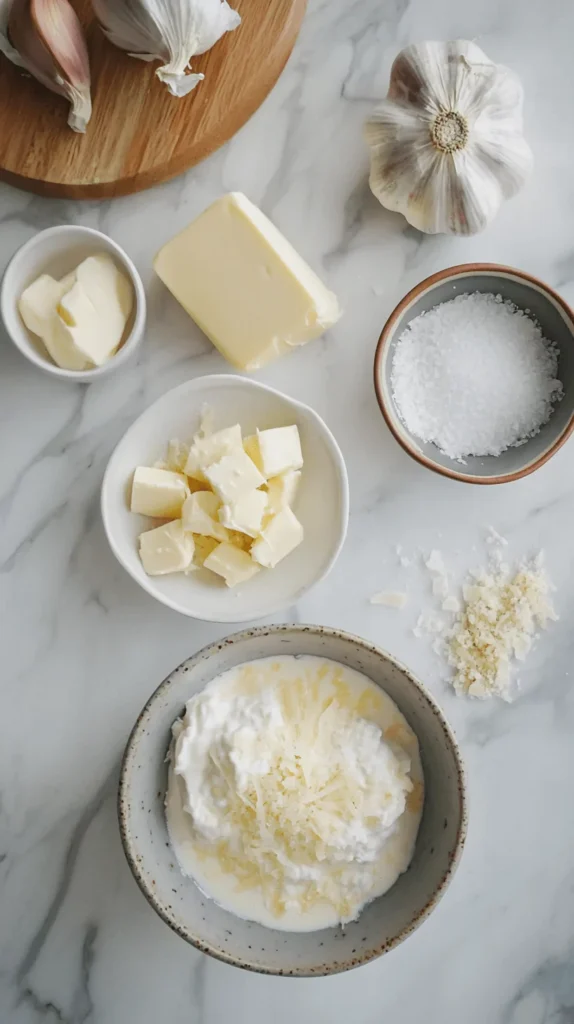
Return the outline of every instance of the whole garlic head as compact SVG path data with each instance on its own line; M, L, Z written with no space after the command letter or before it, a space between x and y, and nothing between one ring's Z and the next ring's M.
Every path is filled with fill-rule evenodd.
M458 40L447 42L427 42L406 47L396 58L392 67L388 95L366 123L366 137L371 149L370 189L385 208L402 213L411 225L426 233L474 234L482 230L495 216L503 200L518 193L532 168L532 154L522 134L523 89L517 76L507 68L493 63L474 42Z

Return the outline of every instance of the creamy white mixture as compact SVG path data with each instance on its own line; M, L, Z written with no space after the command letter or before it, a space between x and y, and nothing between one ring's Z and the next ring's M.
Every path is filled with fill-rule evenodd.
M423 780L417 739L393 701L364 675L335 662L310 656L281 656L243 664L221 675L187 703L185 716L174 724L166 808L168 833L182 872L194 879L203 892L229 911L269 927L298 931L317 930L354 920L366 903L388 890L410 863L422 812Z

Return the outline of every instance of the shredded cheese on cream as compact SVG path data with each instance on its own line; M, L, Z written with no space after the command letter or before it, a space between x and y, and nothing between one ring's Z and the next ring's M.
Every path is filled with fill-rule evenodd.
M411 760L394 735L387 740L378 726L364 717L382 697L371 687L358 694L344 683L342 667L319 661L320 666L285 681L277 663L274 681L263 689L259 688L257 663L240 668L240 681L232 691L212 684L188 702L184 718L174 726L173 772L185 792L184 806L191 819L194 844L204 858L215 855L223 872L233 875L239 889L259 889L267 907L277 917L294 908L304 914L321 901L328 901L342 922L353 920L372 893L378 857L412 799L422 800L410 776Z

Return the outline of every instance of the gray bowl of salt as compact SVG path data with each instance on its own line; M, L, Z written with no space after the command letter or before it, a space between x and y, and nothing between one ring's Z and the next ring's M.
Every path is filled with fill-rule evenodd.
M410 456L435 472L467 483L490 484L510 482L529 474L545 463L563 445L574 429L574 313L555 291L538 279L519 270L493 264L468 264L449 268L427 278L409 292L389 317L379 339L375 360L375 388L380 408L392 434Z

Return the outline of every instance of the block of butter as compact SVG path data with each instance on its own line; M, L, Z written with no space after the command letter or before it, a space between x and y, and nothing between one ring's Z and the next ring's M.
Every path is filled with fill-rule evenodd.
M256 370L292 349L320 336L340 318L340 309L337 300L267 217L241 193L230 193L213 203L193 222L159 251L154 262L156 272L168 288L228 361L240 370Z

